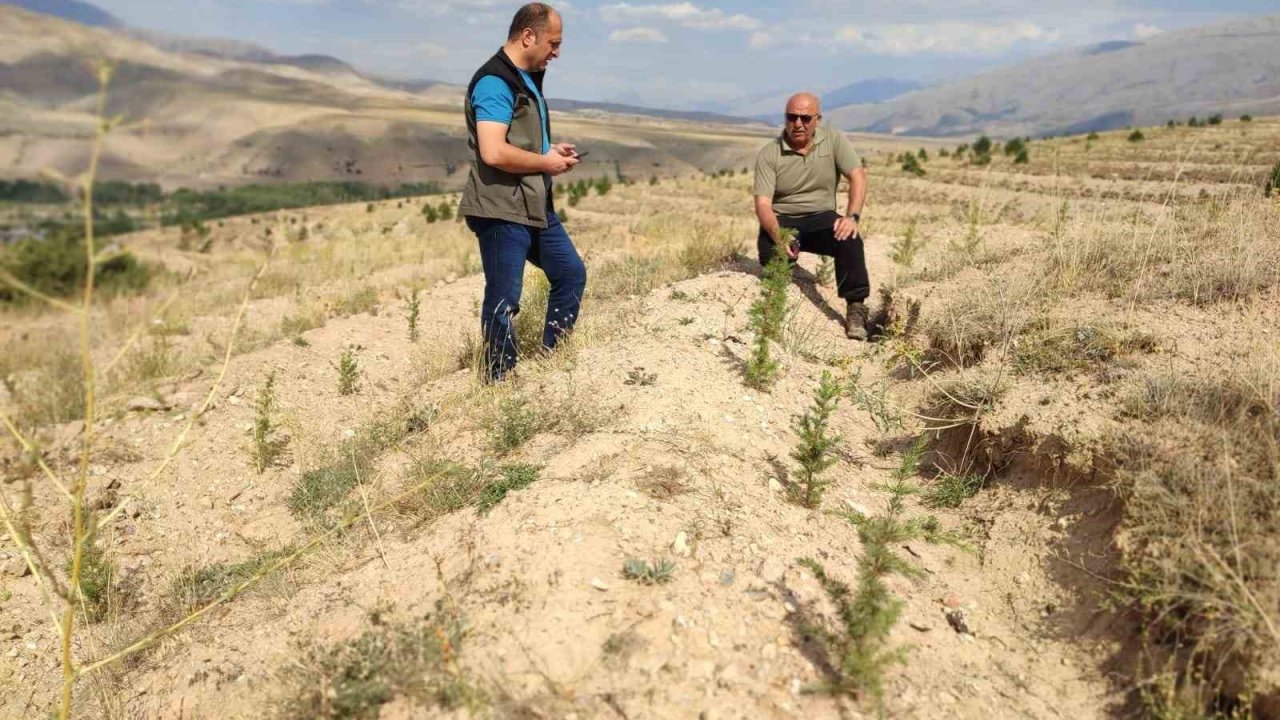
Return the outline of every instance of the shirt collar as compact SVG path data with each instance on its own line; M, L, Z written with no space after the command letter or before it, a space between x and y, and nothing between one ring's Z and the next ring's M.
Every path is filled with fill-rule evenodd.
M784 132L779 134L777 141L783 154L800 154L792 148L786 141ZM824 142L826 134L820 125L817 131L816 129L810 148L811 150Z

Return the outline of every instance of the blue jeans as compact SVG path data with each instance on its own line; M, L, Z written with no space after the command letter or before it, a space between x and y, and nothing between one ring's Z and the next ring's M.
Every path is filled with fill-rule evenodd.
M542 344L546 350L554 350L560 337L573 328L578 317L586 280L585 267L556 213L548 212L548 227L544 230L508 221L467 216L467 226L477 235L483 269L486 281L481 313L481 325L485 348L486 373L489 380L499 380L517 363L518 351L512 318L519 312L525 262L531 262L545 273L550 284Z

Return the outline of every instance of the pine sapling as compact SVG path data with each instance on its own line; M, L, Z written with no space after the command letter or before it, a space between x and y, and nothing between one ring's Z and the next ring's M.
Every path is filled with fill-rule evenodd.
M830 418L837 405L841 390L839 385L829 371L824 371L810 408L802 415L797 417L793 426L798 436L798 444L790 455L798 464L797 481L792 490L793 499L808 508L816 508L820 503L823 492L830 482L820 476L836 462L830 452L838 440L837 436L829 434Z
M1280 162L1277 162L1271 170L1265 184L1264 191L1264 197L1270 197L1274 191L1280 191Z
M750 325L755 333L753 352L746 369L747 384L758 389L767 389L776 377L779 367L778 362L771 356L770 342L780 342L786 311L786 291L791 275L791 264L785 252L778 248L764 269L759 296L749 310ZM780 245L789 244L796 237L793 229L779 228Z
M340 395L349 395L358 391L359 370L354 350L349 347L342 351L337 368L339 375L338 391Z
M256 470L261 473L273 464L278 453L278 444L272 441L271 436L275 428L272 418L276 405L274 389L276 377L275 372L271 371L267 375L259 391L255 404L255 419L253 429L253 453Z
M904 456L886 489L890 495L885 514L873 517L855 514L848 517L857 528L863 551L858 563L856 588L829 577L818 561L802 557L800 564L812 571L836 609L839 625L833 628L822 622L806 623L805 633L818 640L827 653L834 676L828 690L869 696L878 703L882 700L884 673L887 668L904 660L905 648L889 647L889 636L903 609L903 602L893 596L884 580L893 573L917 579L923 572L899 555L896 549L912 539L923 538L930 542L943 539L933 517L902 519L905 497L916 490L908 480L916 474L924 449L923 437Z
M408 308L409 312L408 319L409 340L413 343L417 342L419 336L418 329L418 321L420 314L420 297L416 288L412 293L409 301Z
M914 264L918 253L925 246L925 241L919 237L917 227L917 219L913 217L909 220L904 235L893 242L891 246L891 258L901 270L910 270Z

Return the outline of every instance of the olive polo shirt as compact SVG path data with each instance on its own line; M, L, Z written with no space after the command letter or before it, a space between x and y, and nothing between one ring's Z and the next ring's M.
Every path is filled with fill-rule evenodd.
M860 166L860 158L843 134L820 125L814 135L810 152L804 156L790 148L781 134L761 148L756 161L753 190L754 196L772 197L774 213L784 215L801 215L835 210L839 179L850 174Z

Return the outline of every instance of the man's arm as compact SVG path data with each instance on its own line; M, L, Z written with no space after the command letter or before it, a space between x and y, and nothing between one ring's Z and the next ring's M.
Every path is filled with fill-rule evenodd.
M779 224L776 216L773 211L772 202L772 198L764 196L754 196L754 202L755 212L761 228L772 240L776 245L778 241L778 236Z
M864 205L867 186L867 177L865 168L858 167L846 176L849 183L848 197L845 215L835 223L834 232L836 241L842 241L857 236L859 229L859 223L847 216L856 213L860 215Z
M795 260L799 256L789 244L784 246L780 242L779 233L780 225L774 212L771 197L756 195L754 199L754 206L761 229L770 237L775 246L782 246L788 257Z
M574 156L572 144L555 144L547 154L538 154L521 149L507 142L508 125L500 122L492 121L478 121L476 124L480 158L485 164L512 174L525 174L546 173L553 176L562 174L573 168L580 161Z

